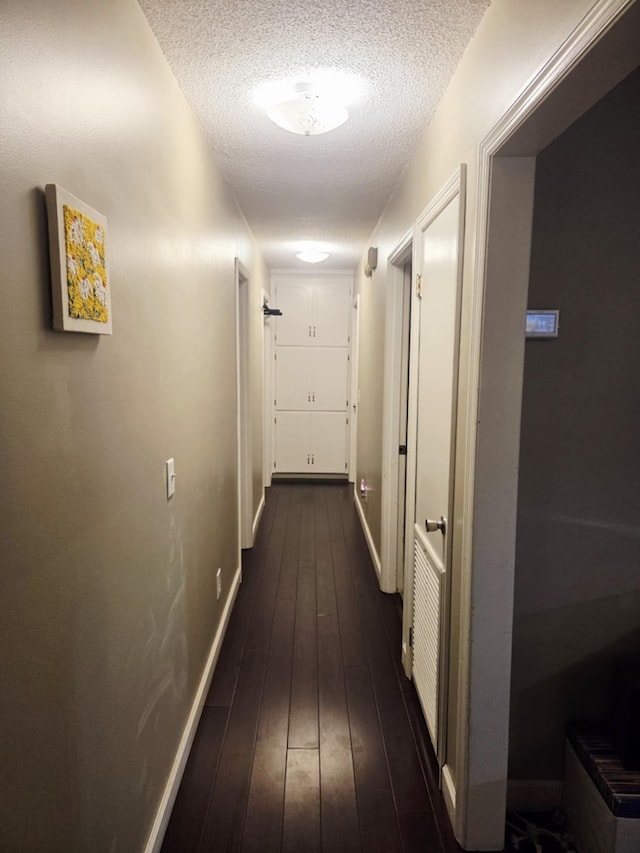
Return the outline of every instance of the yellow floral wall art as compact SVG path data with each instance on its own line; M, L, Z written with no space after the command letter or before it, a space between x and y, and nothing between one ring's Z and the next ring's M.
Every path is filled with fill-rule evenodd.
M107 323L109 319L109 307L107 297L108 284L105 263L105 233L103 227L80 212L65 204L63 208L66 257L66 271L68 295L68 311L69 317Z
M112 335L111 284L109 269L107 220L104 215L56 184L46 184L45 189L49 237L52 296L52 324L54 331L104 335Z

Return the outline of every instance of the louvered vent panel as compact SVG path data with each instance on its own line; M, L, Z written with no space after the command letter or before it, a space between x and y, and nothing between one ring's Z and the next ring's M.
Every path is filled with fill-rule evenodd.
M421 540L421 532L416 529L414 551L414 601L413 624L413 678L424 713L428 729L435 749L437 750L438 736L438 714L440 659L440 628L442 609L443 573L430 557Z

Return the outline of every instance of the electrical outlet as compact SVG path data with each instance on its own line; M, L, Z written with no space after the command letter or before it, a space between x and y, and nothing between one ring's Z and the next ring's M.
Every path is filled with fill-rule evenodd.
M222 570L221 568L218 568L216 576L216 586L217 600L219 600L221 596L222 584L221 574Z

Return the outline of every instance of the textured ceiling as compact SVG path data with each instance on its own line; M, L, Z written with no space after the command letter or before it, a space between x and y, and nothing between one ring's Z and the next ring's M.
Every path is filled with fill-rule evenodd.
M369 237L422 132L491 0L171 0L138 0L187 99L208 136L210 144L271 267L308 267L294 258L297 243L307 241L324 245L333 256L316 268L354 268ZM335 69L360 76L365 86L362 95L349 108L351 116L346 124L327 134L307 137L290 134L273 124L256 105L251 93L263 81L306 75L316 69Z

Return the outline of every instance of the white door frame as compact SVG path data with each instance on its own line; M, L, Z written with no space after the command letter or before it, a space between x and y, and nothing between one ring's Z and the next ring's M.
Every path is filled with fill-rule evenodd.
M358 423L359 343L360 294L356 294L352 301L351 316L351 327L349 347L350 368L349 391L350 398L348 410L349 428L349 453L348 482L355 483L357 473L357 443Z
M380 585L383 592L394 593L398 591L398 503L398 440L400 425L401 373L403 337L403 305L405 282L405 267L412 259L413 227L402 239L388 258L385 306L385 350L384 367L381 508L381 562Z
M237 257L235 263L236 341L237 454L238 478L238 529L239 565L241 565L241 549L251 547L253 543L252 527L253 523L252 445L251 438L251 412L249 382L249 272Z
M272 481L274 452L273 445L274 391L274 359L273 326L270 316L265 314L263 324L263 363L262 367L263 381L263 488L270 487ZM263 289L262 294L262 304L270 302L270 295Z
M460 559L462 567L460 663L456 741L458 775L452 792L444 792L458 842L466 849L502 850L506 802L511 659L519 439L524 356L524 315L528 290L535 156L637 65L637 47L640 30L640 5L630 0L599 0L479 145L475 167L475 241L468 292L472 294L465 398L460 400L467 424L463 437L466 470L462 478L462 499L453 522L460 523Z

